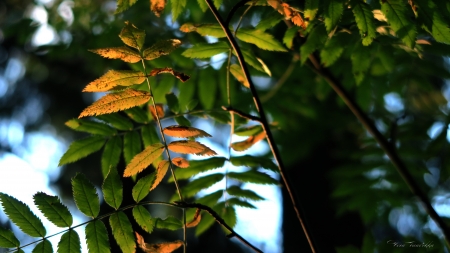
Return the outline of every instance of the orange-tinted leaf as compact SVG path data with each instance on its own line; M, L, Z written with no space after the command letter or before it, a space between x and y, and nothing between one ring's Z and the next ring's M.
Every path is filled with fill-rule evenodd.
M125 177L129 177L135 175L140 172L146 168L156 159L161 155L164 150L164 145L160 143L156 143L151 145L147 147L140 153L135 156L130 162L127 166L124 172L123 176Z
M145 40L145 31L140 29L139 29L129 22L127 20L125 23L126 25L122 30L119 35L120 39L127 45L136 49L141 50Z
M82 111L78 118L97 115L107 114L124 110L140 105L147 102L150 98L150 94L145 91L139 91L131 89L124 90L126 91L116 93L108 94L97 101Z
M156 104L155 103L155 107L152 105L149 105L149 109L154 120L156 120L155 108L156 107L156 112L159 114L157 114L159 119L162 119L160 118L164 117L165 113L164 114L163 104L158 104L160 103Z
M233 76L246 87L249 88L249 84L245 77L243 72L240 66L236 64L232 64L230 67L230 71Z
M171 68L167 67L163 68L156 68L151 71L149 75L149 76L153 76L164 73L169 73L171 74L180 80L180 81L185 82L190 78L189 76L181 72L175 71Z
M166 4L166 0L150 0L151 6L151 11L158 17L160 17L160 15L164 10Z
M197 208L192 221L191 221L186 224L186 228L187 226L188 228L197 226L200 223L201 219L201 215L200 213L201 211L202 210Z
M163 133L169 136L182 138L195 137L211 137L211 135L210 135L204 131L193 127L181 126L173 125L175 126L170 126L166 127L163 131Z
M169 161L165 160L163 160L159 162L156 172L156 177L154 182L151 188L150 187L150 191L156 188L162 180L166 174L168 170L170 164Z
M103 57L111 59L120 59L124 61L125 62L131 63L135 63L141 60L141 58L139 54L135 51L127 47L123 46L124 47L115 47L98 49L88 50L90 51L97 54L101 55Z
M142 83L145 79L145 75L141 71L121 70L111 70L99 78L88 84L83 90L83 92L99 92L108 91L112 89L117 86L128 86Z
M137 240L137 243L141 250L147 253L170 253L179 248L184 243L180 240L179 240L171 242L166 242L155 244L153 244L145 243L144 239L139 233L135 232Z
M167 55L177 48L181 45L181 41L177 39L168 39L170 40L166 40L157 42L149 48L145 49L143 53L144 59L147 60L152 60L161 56L166 55Z
M212 156L217 154L217 153L206 146L198 142L194 141L174 141L169 144L168 147L171 151L179 153L188 154L193 154L203 156Z
M265 138L265 132L261 132L254 136L251 136L247 139L243 141L235 143L232 143L231 148L232 148L236 151L245 151L259 141Z
M181 168L185 168L189 167L189 161L184 158L180 157L175 157L177 158L173 158L172 161L173 164Z
M306 26L301 16L300 15L299 10L292 8L289 4L285 3L284 3L280 0L269 0L271 1L267 1L269 5L273 7L276 10L282 15L284 16L286 20L291 20L295 25L300 26L306 29Z
M291 19L292 23L293 23L297 26L302 27L304 29L306 29L306 24L298 12L296 14L295 12L295 16L294 14Z

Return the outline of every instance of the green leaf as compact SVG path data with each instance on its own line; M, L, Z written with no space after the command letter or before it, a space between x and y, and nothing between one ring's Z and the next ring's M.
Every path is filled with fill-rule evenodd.
M267 73L264 69L262 64L254 54L248 50L241 49L243 56L246 63L254 68L259 71L265 73ZM234 50L233 53L235 54Z
M230 67L230 71L233 76L243 85L248 88L250 87L249 83L244 74L241 67L240 66L236 64L232 64Z
M301 54L301 59L302 65L307 60L309 55L315 51L317 49L322 47L326 41L328 37L324 26L322 24L315 27L314 27L308 36L305 43L301 46L300 50Z
M370 6L366 3L362 1L355 1L352 7L352 10L355 17L355 20L362 38L362 45L366 46L370 45L375 37L376 37L374 19L372 11Z
M155 180L156 175L154 171L153 173L150 174L138 180L138 181L132 190L132 194L133 198L136 202L137 203L139 202L147 196L150 191L150 189L153 184Z
M200 222L196 227L195 235L198 236L199 236L205 232L208 229L215 223L215 219L210 215L208 214L203 216Z
M113 135L117 133L118 132L107 125L99 122L90 121L88 120L72 119L66 122L65 121L65 125L76 131L85 132L96 135L109 136Z
M240 187L233 185L227 189L227 193L233 196L247 199L256 201L265 200L264 198L254 192L255 191L242 189Z
M168 106L171 111L176 114L180 112L179 104L178 102L178 98L173 94L175 93L169 93L165 95Z
M201 160L194 160L189 162L189 167L185 169L177 169L175 170L175 174L177 178L177 180L183 180L188 179L197 174L214 169L218 168L223 167L225 162L227 159L223 157L212 157L212 158ZM169 178L169 182L173 182L173 178Z
M138 1L136 0L117 0L117 8L115 12L115 14L118 14L126 10L136 3Z
M236 212L233 206L227 205L226 206L224 202L222 202L220 203L214 207L214 210L221 215L221 216L230 227L232 228L236 225L237 219L237 217Z
M182 126L185 126L190 127L191 125L190 121L183 116L179 116L174 118L177 123Z
M364 79L365 75L369 68L371 63L370 59L371 53L369 49L365 48L361 45L356 45L356 46L352 53L351 58L352 66L352 70L356 83L356 84L360 84Z
M144 231L151 234L156 224L156 219L152 218L152 217L148 210L142 206L137 206L133 208L132 213L135 220Z
M318 11L319 5L320 0L305 0L304 15L304 17L305 21L309 22L314 20Z
M188 111L192 111L197 106L199 102L197 99L194 99L190 101L189 102L186 106L186 108Z
M436 41L444 43L450 44L450 28L448 23L438 11L435 11L433 15L432 30L432 34Z
M195 25L191 23L186 23L180 27L180 31L187 33L190 32L196 32L203 36L210 36L218 38L222 38L226 37L226 36L221 26L217 24L203 24ZM229 28L232 29L232 27Z
M328 33L329 33L336 27L339 22L340 19L343 14L344 8L344 2L341 0L329 0L325 2L329 3L328 4L325 8L324 17L325 15L325 22L324 22Z
M174 21L175 22L178 17L183 11L186 5L187 0L173 0L171 1L172 11L172 21Z
M194 202L199 203L209 206L213 206L217 204L220 199L223 195L224 190L218 190L210 194L208 194L200 198L199 198Z
M295 26L290 28L285 32L285 34L283 38L283 42L286 46L288 48L292 48L293 46L293 42L294 38L298 35L298 30L299 32L300 28Z
M88 249L90 253L107 253L111 252L108 237L108 233L104 224L101 220L97 220L90 222L85 228L86 240Z
M133 131L125 133L124 138L124 148L123 152L126 164L129 164L134 157L139 153L141 152L141 141L139 133L135 131Z
M383 12L388 20L388 22L399 38L410 48L414 48L416 37L417 32L416 27L409 17L413 15L402 0L384 0L381 6L382 13Z
M198 5L203 12L207 12L205 11L208 10L208 6L206 2L207 1L201 0L197 0Z
M252 136L257 134L263 131L261 125L256 125L248 127L242 127L238 128L234 131L234 135L235 134L239 136Z
M0 247L5 248L9 248L18 247L20 246L20 242L19 241L13 233L12 231L0 227Z
M283 20L283 16L276 12L272 13L271 12L270 16L262 18L255 28L257 30L261 30L263 31L273 27Z
M271 184L275 185L279 184L279 182L268 175L264 173L253 170L247 170L249 171L239 173L235 172L230 172L227 174L229 178L232 178L242 182L252 183L259 184Z
M265 32L261 30L253 29L242 28L238 30L236 34L237 38L245 42L253 44L260 48L264 50L284 52L287 52L286 48L270 34Z
M143 53L143 56L145 60L152 60L160 57L161 56L170 54L173 51L181 45L181 41L177 39L170 39L168 40L158 41L149 48L145 49Z
M200 191L204 189L206 189L210 187L224 178L224 175L220 173L216 173L214 174L213 174L198 178L192 181L184 187L183 186L182 192L184 197L191 197L198 193Z
M172 216L169 216L165 219L157 218L156 221L156 225L155 223L156 228L160 229L177 230L182 228L183 227L183 223L178 219Z
M325 44L324 48L320 51L320 55L322 64L326 67L328 67L334 64L339 58L342 54L344 50L346 44L349 38L344 35L346 34L338 34L329 39L328 40Z
M164 145L161 143L156 143L147 147L141 152L133 157L133 158L128 164L124 172L123 177L127 177L135 175L140 172L146 168L156 159L161 155L164 150Z
M146 124L151 121L150 120L147 113L141 108L139 107L134 107L127 110L125 110L126 115L136 122Z
M76 231L71 229L70 230L63 234L58 244L58 248L57 252L60 253L81 253L81 246L79 237Z
M121 31L119 35L120 39L127 45L136 49L141 50L143 46L145 39L145 31L137 28L131 23L127 21L125 21L125 26Z
M120 206L122 202L123 198L123 187L122 182L115 167L111 168L103 183L102 188L103 193L104 197L106 203L117 210Z
M133 129L133 123L128 119L122 116L117 113L114 113L110 114L106 114L98 116L96 117L103 121L107 122L107 123L111 124L111 126L119 130L123 130L125 131Z
M228 204L234 206L238 206L252 209L256 209L256 207L247 201L244 201L237 198L231 198L227 200L227 202Z
M66 206L62 204L57 196L51 196L46 194L42 192L38 192L33 196L35 205L37 206L39 210L43 213L46 218L58 227L68 227L72 226L73 218L70 212Z
M120 88L124 89L126 87L136 84L140 84L145 81L145 76L143 72L139 71L127 70L111 70L99 78L88 84L83 90L83 92L101 92L108 91Z
M53 249L52 245L48 239L44 239L44 240L38 243L33 250L32 253L53 253Z
M207 115L213 119L215 121L223 124L227 124L231 122L230 115L229 113L213 112L208 112Z
M98 214L100 210L100 204L96 189L92 183L88 180L84 174L78 173L72 180L72 186L74 199L77 206L80 211L84 214L89 217L95 218Z
M261 167L273 171L278 171L278 168L276 164L274 164L272 160L267 158L248 155L243 155L245 156L233 157L230 158L230 162L235 166L245 166L253 168L257 167Z
M75 141L70 145L68 150L64 154L61 158L58 165L59 166L74 162L91 154L101 149L105 142L105 138L100 136L92 136L84 139L79 140Z
M217 80L215 76L215 71L210 67L200 71L198 83L199 100L204 109L212 109L216 100L217 86Z
M0 199L3 209L5 213L11 221L15 224L25 233L33 237L44 237L46 234L46 230L43 225L41 221L30 209L27 205L11 196L4 193L0 193Z
M116 168L117 164L119 163L121 151L122 149L122 140L119 136L115 136L108 140L104 148L101 159L101 164L103 177L105 178L108 173L110 169L112 169Z
M121 211L110 216L109 220L112 232L114 237L122 252L127 253L134 253L136 247L135 238L131 224L129 220L125 214Z
M145 147L147 147L153 144L158 143L160 142L159 137L154 126L149 124L148 125L144 125L141 130L142 140L144 144Z
M450 30L445 19L445 14L442 14L442 10L432 1L422 0L418 0L413 3L417 7L418 17L419 20L423 20L425 27L426 25L426 30L432 34L436 41L444 43L450 44Z
M190 48L185 50L182 54L184 56L190 58L209 58L215 55L229 51L229 47L227 43L222 41L214 43L208 44L210 43L201 43L197 44Z

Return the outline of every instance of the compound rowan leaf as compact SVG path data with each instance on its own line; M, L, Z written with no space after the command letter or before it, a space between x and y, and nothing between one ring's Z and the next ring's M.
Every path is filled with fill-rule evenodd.
M201 219L201 209L199 209L197 208L193 218L191 222L186 223L186 227L190 228L193 227L197 226L200 223Z
M183 223L178 219L172 216L169 216L164 219L158 218L156 220L156 228L160 229L177 230L182 228L183 227Z
M191 77L181 72L176 71L171 68L167 67L164 68L158 68L152 69L152 70L149 74L149 76L155 76L159 74L166 73L172 74L174 76L182 82L186 82Z
M140 29L139 29L128 21L125 21L125 26L121 31L119 35L120 38L125 44L138 50L141 50L145 40L145 31Z
M355 17L355 20L359 30L362 40L363 45L367 46L371 44L376 35L375 31L376 31L373 14L371 10L370 5L362 1L356 1L352 6L352 10Z
M19 247L20 245L20 241L19 241L11 230L3 229L5 228L0 227L0 247L4 248L8 248Z
M124 137L124 141L123 152L126 165L127 164L129 164L134 157L142 151L141 146L141 140L138 132L136 131L133 131L125 133Z
M397 35L408 47L413 48L415 44L417 31L415 24L409 17L410 16L410 8L407 7L404 1L400 0L386 0L382 2L381 9L385 15L390 25Z
M274 179L265 173L254 170L247 170L249 171L237 173L239 172L230 172L226 175L230 178L232 178L242 182L252 183L259 184L271 184L275 185L278 184L278 181Z
M104 75L88 84L83 90L83 92L102 92L111 90L117 87L117 86L126 87L136 84L141 84L145 80L145 76L143 72L139 71L127 70L110 70Z
M172 159L172 163L178 167L183 168L188 168L189 166L189 161L184 158L180 157L176 157Z
M183 180L188 179L195 175L200 173L218 168L223 167L225 162L227 159L223 157L212 157L212 158L201 160L194 160L189 162L189 168L187 169L179 169L175 170L175 174L178 180ZM169 182L171 182L174 180L170 177Z
M117 133L118 132L107 125L99 122L97 122L86 120L72 119L66 122L64 124L72 129L77 131L90 133L96 135L109 136L113 135Z
M75 141L70 145L68 150L64 154L61 158L58 165L59 166L74 162L95 152L101 149L105 142L105 138L100 136L92 136L84 139Z
M33 196L34 202L38 209L43 213L46 218L58 227L70 227L73 221L73 217L66 206L62 204L57 196L51 196L46 194L42 192L38 192Z
M325 17L325 25L328 33L330 33L337 25L340 19L343 14L344 8L344 1L340 0L335 0L331 1L325 1L327 2L327 6L326 6L324 15Z
M181 138L198 137L213 137L207 133L203 130L192 127L181 126L177 125L172 125L174 126L169 126L165 128L164 127L163 133L169 136Z
M253 136L251 136L245 140L240 142L232 143L230 147L236 151L244 151L246 150L261 140L263 140L265 137L266 136L264 132L261 132Z
M84 110L82 112L79 116L79 118L88 116L92 116L112 113L125 110L146 103L150 98L150 93L145 91L140 91L132 89L128 89L121 92L108 94L98 100Z
M269 159L264 157L260 157L248 155L243 155L245 156L233 157L230 158L230 162L235 166L244 166L253 168L256 167L260 167L273 171L277 172L278 171L278 167L273 163L272 159Z
M81 246L79 237L78 233L74 230L70 229L70 230L63 234L58 244L58 248L57 252L60 253L81 253Z
M96 190L95 186L88 180L84 174L78 173L72 180L72 187L74 199L76 205L80 211L84 214L89 217L95 218L99 214L100 208L100 204L98 196Z
M253 44L260 48L260 49L272 51L286 52L287 50L280 42L275 39L272 35L261 30L242 28L238 30L236 34L237 38L245 42Z
M156 219L154 219L146 208L142 206L137 206L133 208L132 213L135 220L143 230L149 233L152 233L154 228L156 224Z
M122 116L117 113L114 113L110 114L106 114L96 117L108 123L113 127L119 130L122 130L127 131L133 129L133 124L129 119Z
M33 250L32 253L53 253L53 249L52 245L48 239L44 239L44 240L38 243Z
M203 156L212 156L217 154L217 153L206 146L198 142L194 141L172 141L168 146L169 149L174 152L185 154L193 154Z
M150 0L150 5L151 11L156 15L154 16L160 17L161 14L164 10L166 4L166 0Z
M135 51L127 47L123 46L124 47L112 47L108 48L96 49L88 50L91 52L98 54L103 57L105 58L112 59L119 59L125 62L130 63L135 63L140 61L141 57L138 52Z
M123 198L123 186L118 173L115 167L114 167L109 170L109 171L103 183L102 188L103 193L104 197L106 203L117 210L120 206L122 202Z
M158 103L154 105L149 105L148 107L154 120L156 121L157 117L156 117L157 115L159 120L160 119L164 117L165 113L164 114L164 109L163 104L159 103ZM156 111L155 109L156 107Z
M174 251L183 245L183 241L179 240L171 242L166 242L154 244L145 243L145 242L142 236L136 232L135 232L137 240L138 246L140 247L143 252L152 253L170 253Z
M154 183L155 182L156 174L155 172L152 173L138 180L135 186L133 187L132 192L133 199L138 203L139 202L147 196L150 191L150 189Z
M184 56L190 58L209 58L215 55L229 51L229 47L227 43L222 41L214 43L208 44L210 43L201 43L197 44L190 48L185 50L182 54Z
M170 39L168 40L158 41L150 47L144 50L143 55L144 59L147 60L152 60L160 57L161 56L170 54L173 51L181 45L182 43L180 40L176 39Z
M168 170L170 165L169 161L165 160L161 160L163 161L160 161L156 170L156 176L154 181L150 189L150 191L156 188L165 176Z
M164 145L160 143L156 143L151 145L147 147L140 153L133 158L127 166L124 172L124 177L129 177L135 175L140 172L146 168L157 158L161 155L164 150Z
M206 189L219 182L224 178L224 174L220 173L217 173L213 174L198 178L192 181L184 187L183 186L182 192L184 197L192 197L200 191L204 189Z
M101 161L101 165L103 177L105 178L110 170L111 169L115 169L120 160L120 156L122 148L122 140L119 136L115 136L113 137L107 141L102 154Z
M113 235L122 252L127 253L132 253L136 252L136 247L135 238L133 233L133 229L129 220L125 214L121 211L110 216L109 221Z
M251 190L246 190L239 187L235 185L233 185L227 189L227 193L233 196L247 199L255 201L258 201L265 200L265 199Z
M230 71L233 76L246 87L249 88L250 86L248 80L246 79L244 74L240 66L236 64L232 64L230 67Z
M108 233L104 224L101 220L97 220L90 222L85 228L86 240L88 249L90 253L107 253L111 252L108 237Z
M118 14L126 10L136 3L138 1L136 0L117 0L117 8L115 12L115 14Z

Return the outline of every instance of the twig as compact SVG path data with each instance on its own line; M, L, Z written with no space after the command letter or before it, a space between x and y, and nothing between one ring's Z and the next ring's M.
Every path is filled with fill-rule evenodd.
M397 153L395 147L391 144L388 141L379 131L371 120L345 90L337 79L326 69L321 66L315 55L311 54L309 58L313 66L311 66L312 70L325 79L333 89L341 98L356 117L371 134L390 159L393 164L413 194L417 196L422 203L427 213L438 225L441 229L446 239L447 245L450 246L450 231L448 227L432 206L427 196L420 188Z
M241 1L235 4L230 11L224 23L228 28L231 19L236 11L241 7L245 5L248 2L252 0L241 0Z
M256 247L246 240L232 229L213 209L205 205L204 205L197 203L176 202L175 202L179 207L186 208L196 208L204 210L208 212L216 221L218 223L223 226L228 230L230 231L230 234L226 236L230 238L235 237L243 243L252 249L256 252L258 252L262 253L264 251L262 251Z
M292 184L286 174L284 166L278 149L275 143L265 115L264 110L259 99L256 89L252 81L247 67L245 64L242 53L228 26L226 26L216 7L211 2L211 0L205 0L209 7L225 33L227 38L236 54L244 74L245 79L248 81L255 105L260 115L260 121L267 138L268 144L274 157L277 162L280 174L292 202L293 206L312 251L316 253L316 247L312 240L312 236L306 226L304 215L297 203L297 199L296 193L293 189Z
M243 118L247 118L245 119L256 121L262 123L260 118L246 113L241 111L240 110L229 107L226 107L222 106L222 109L226 111L233 112L242 117Z

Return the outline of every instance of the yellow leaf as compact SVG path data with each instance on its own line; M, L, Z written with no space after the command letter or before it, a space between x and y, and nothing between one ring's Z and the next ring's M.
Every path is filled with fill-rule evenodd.
M164 10L166 4L166 0L150 0L151 6L151 11L158 17L160 17L160 15Z
M232 148L236 151L245 151L256 143L265 138L265 132L261 132L254 136L251 136L247 139L243 141L235 143L232 143L231 148Z
M97 101L82 111L78 118L81 118L87 116L102 115L120 111L146 103L150 98L150 94L145 91L141 91L130 89L124 90L126 91L116 93L108 94Z
M145 79L145 75L141 71L121 70L111 70L99 78L88 84L83 90L83 92L99 92L108 91L112 89L117 86L128 86L136 84L141 84Z
M175 71L171 68L167 67L164 68L156 68L151 71L149 75L150 76L155 76L162 73L169 73L171 74L180 80L180 81L185 82L191 77L181 72Z
M161 56L166 55L167 55L177 48L181 45L181 41L177 39L168 39L170 40L166 40L157 42L149 48L145 49L143 53L144 59L147 60L152 60Z
M171 151L184 154L192 154L204 156L211 156L216 155L218 154L206 146L198 142L194 141L174 141L169 144L168 147Z
M197 226L200 223L201 219L201 213L200 215L201 210L197 208L192 221L191 221L187 223L186 222L186 227L188 227L188 228Z
M192 127L173 125L175 126L170 126L166 127L163 131L163 133L169 136L182 138L195 137L211 137L211 135L202 130Z
M124 28L122 30L119 35L120 39L127 45L131 47L135 48L139 50L141 49L144 43L145 39L145 31L137 28L137 27L130 23L130 22L126 21L125 24L126 24Z
M135 63L141 60L141 58L139 54L135 51L127 47L123 46L124 47L115 47L98 49L88 50L90 51L97 54L101 55L103 57L111 59L120 59L124 61L125 62L131 63Z
M249 88L249 84L243 73L243 72L240 66L236 64L232 64L230 67L230 71L234 77L246 87Z
M172 161L173 164L181 168L185 168L189 167L189 161L184 158L180 157L175 157L177 158L173 158Z
M124 172L123 176L125 177L129 177L135 175L140 172L146 168L156 159L161 155L164 150L164 145L160 143L156 143L149 146L145 148L142 152L138 154L134 157L133 158L127 166Z
M156 188L162 180L166 174L168 170L170 164L167 160L163 160L161 161L160 161L156 170L156 177L152 186L150 189L150 191Z
M156 120L155 107L156 107L156 111L158 114L158 118L161 119L165 115L164 113L163 104L158 104L160 103L156 104L154 105L156 106L151 105L149 105L149 109L154 120Z
M145 243L144 239L139 233L135 232L136 237L137 239L137 243L141 250L147 253L170 253L177 249L181 246L183 245L183 241L179 240L171 242L166 242L155 244L153 244Z

